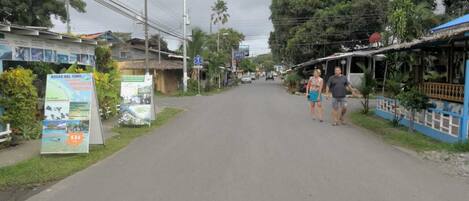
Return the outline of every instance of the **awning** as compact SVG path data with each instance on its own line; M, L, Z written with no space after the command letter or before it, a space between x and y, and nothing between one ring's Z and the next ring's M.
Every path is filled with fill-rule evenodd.
M49 31L46 27L21 26L19 25L0 24L0 32L9 33L20 35L30 36L34 36L47 39L57 40L61 40L66 42L81 43L92 45L97 45L97 41L96 40L86 39L82 39L78 37Z
M432 29L432 32L436 32L444 30L455 27L461 25L465 24L469 24L469 14L466 15L461 17L460 17L446 23L436 27Z
M333 55L326 57L315 59L309 61L301 64L296 65L294 68L303 67L312 65L326 61L336 60L339 59L343 58L359 56L364 57L371 57L379 51L379 49L377 50L362 50L350 52L342 53L336 53Z

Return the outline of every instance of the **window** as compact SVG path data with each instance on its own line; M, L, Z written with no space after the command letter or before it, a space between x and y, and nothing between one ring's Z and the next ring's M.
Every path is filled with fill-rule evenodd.
M120 57L121 59L125 59L129 58L129 53L127 52L120 52Z
M453 61L452 80L452 83L455 84L463 84L464 82L464 73L465 69L464 64L465 66L464 57L464 52L462 51L456 51L454 52Z
M425 56L423 60L424 70L425 68L424 75L424 81L429 82L443 83L447 83L448 81L448 69L447 65L449 60L448 51L447 49L440 49L436 50L425 52Z

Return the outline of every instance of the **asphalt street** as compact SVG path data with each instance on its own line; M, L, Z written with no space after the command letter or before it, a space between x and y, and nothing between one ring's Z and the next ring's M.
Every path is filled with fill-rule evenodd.
M157 98L158 105L184 107L187 111L151 134L140 138L118 153L80 172L61 181L28 200L33 201L235 201L387 201L469 201L469 185L458 178L446 175L439 169L429 162L418 159L389 145L366 131L350 126L332 127L329 122L321 123L313 121L308 115L306 98L287 94L278 81L274 82L258 81L252 84L240 86L218 95L203 97L171 98ZM325 103L327 110L329 114L329 104Z

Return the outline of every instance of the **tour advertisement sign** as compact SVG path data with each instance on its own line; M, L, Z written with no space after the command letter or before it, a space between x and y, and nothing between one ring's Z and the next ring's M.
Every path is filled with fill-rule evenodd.
M98 106L96 98L94 83L92 74L56 74L47 76L47 81L44 110L45 119L43 124L41 154L89 153L89 144L103 144L102 127L98 111Z
M121 97L120 114L119 123L122 125L150 125L152 120L154 120L153 93L153 79L151 75L130 75L128 76L122 76L121 87Z

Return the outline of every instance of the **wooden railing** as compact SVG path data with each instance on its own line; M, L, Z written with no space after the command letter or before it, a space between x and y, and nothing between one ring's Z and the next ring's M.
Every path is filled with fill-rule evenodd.
M464 102L464 85L456 84L438 83L434 83L429 82L421 84L420 88L425 94L431 98L432 98L451 101L458 102Z

